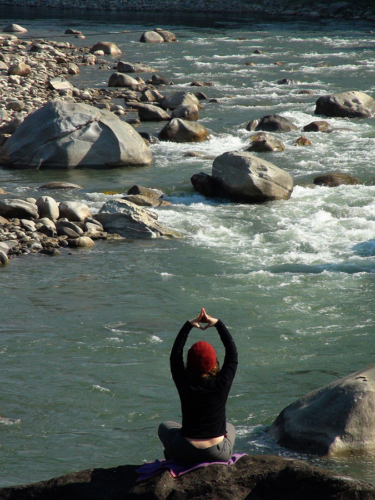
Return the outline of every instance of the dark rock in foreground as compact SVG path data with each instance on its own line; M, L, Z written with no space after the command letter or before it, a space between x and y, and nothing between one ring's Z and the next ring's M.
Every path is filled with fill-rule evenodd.
M175 479L167 472L140 483L136 483L136 469L140 466L128 465L105 469L91 469L29 485L0 489L0 500L24 500L28 499L49 500L137 500L251 500L355 500L368 500L375 497L375 489L373 485L324 469L311 466L299 460L291 460L273 456L245 456L232 466L214 465L194 471Z

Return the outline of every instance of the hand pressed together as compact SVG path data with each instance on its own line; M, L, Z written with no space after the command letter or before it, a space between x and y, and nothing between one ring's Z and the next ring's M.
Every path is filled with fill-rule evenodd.
M189 321L193 327L203 330L204 330L213 326L217 323L218 319L212 317L207 314L204 308L203 307L200 313L197 317L190 320ZM206 326L202 326L201 323L205 325Z

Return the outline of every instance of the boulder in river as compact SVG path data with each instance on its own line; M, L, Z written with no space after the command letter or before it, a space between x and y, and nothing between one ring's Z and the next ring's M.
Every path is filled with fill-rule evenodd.
M350 91L337 94L322 96L317 100L316 105L315 114L320 115L324 115L330 117L366 118L373 117L375 114L375 102L373 98L366 93L355 91Z
M192 105L196 105L199 109L203 109L198 99L195 95L188 92L181 91L173 94L169 96L162 99L161 104L164 109L169 109L173 110L181 106Z
M212 176L202 172L193 175L190 180L195 190L200 194L204 196L209 198L216 197L224 197L225 195L224 191L222 188L221 183L214 178Z
M94 53L98 51L102 51L107 55L119 55L122 53L121 51L115 43L111 42L99 42L90 48L90 53Z
M319 121L314 121L303 127L303 131L308 132L331 132L332 128L329 123L323 120L317 120Z
M70 239L68 241L69 247L76 248L90 248L96 245L94 242L90 237L86 236L81 236L81 237Z
M164 42L173 42L177 41L177 38L175 34L169 31L165 30L161 28L156 28L154 31L160 35L163 38Z
M104 168L126 166L148 165L152 163L153 159L151 152L134 128L117 117L114 113L84 104L72 103L61 101L51 101L27 117L1 149L0 156L0 163L6 166L14 168L54 168L71 169L77 167L100 167Z
M342 173L329 173L327 174L323 174L314 178L313 182L315 185L331 187L336 187L342 185L356 185L362 183L358 179L348 174Z
M32 484L0 488L0 499L5 500L41 499L46 500L66 499L77 500L116 500L120 499L133 500L153 499L158 500L279 500L369 500L375 497L375 487L371 484L328 469L310 465L300 460L264 455L246 456L241 458L231 466L216 464L194 470L175 479L168 471L144 481L136 482L138 475L136 471L141 465L124 465L116 467L90 469L71 473L63 476Z
M55 181L51 181L53 182L48 182L40 186L39 189L82 189L82 186L77 185L72 183Z
M172 113L171 118L179 118L190 121L197 121L199 118L199 111L198 107L194 104L189 104L191 105L181 105L174 109Z
M95 219L101 223L105 230L111 233L115 232L127 238L155 238L163 236L168 237L176 237L180 236L176 232L165 227L157 221L158 217L156 213L148 211L126 200L110 200L103 205L98 214L95 215Z
M285 146L282 142L275 138L267 134L261 132L251 137L251 144L244 151L248 151L260 153L265 152L271 152L284 151L286 150Z
M123 73L116 72L112 74L111 74L108 82L108 86L111 87L127 87L134 88L138 86L139 82L133 78L128 75Z
M289 132L297 129L297 127L288 119L278 115L268 115L256 121L252 121L246 126L247 130L263 131L274 132Z
M139 118L142 121L160 121L169 120L170 118L169 114L166 111L155 105L149 104L139 104L137 107Z
M24 200L20 199L4 199L0 201L0 216L3 216L7 218L33 219L37 219L39 216L38 207L34 203L30 203Z
M117 64L117 71L121 73L132 73L151 72L155 72L156 70L152 67L145 64L139 63L132 63L120 61Z
M23 33L27 32L27 29L17 24L12 23L3 28L2 32L17 33Z
M210 139L209 133L205 127L195 122L188 121L177 118L175 118L168 122L165 126L159 133L159 139L163 141L168 141L180 143L181 142L200 142L205 141Z
M311 453L323 456L329 456L359 452L364 452L375 449L375 364L358 371L311 392L289 405L281 412L267 432L282 446L306 453Z
M232 152L227 152L217 157L213 162L212 173L213 178L219 182L227 197L236 201L247 203L253 203L277 200L282 200L289 199L293 190L293 179L288 173L269 162L243 151L234 151Z
M140 42L145 43L164 43L164 38L158 33L154 31L145 31L141 36L140 38Z

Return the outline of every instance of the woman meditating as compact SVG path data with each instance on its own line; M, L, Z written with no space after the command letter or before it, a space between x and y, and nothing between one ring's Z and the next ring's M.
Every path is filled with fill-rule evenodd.
M176 337L171 353L170 359L171 373L180 397L182 414L182 426L175 421L167 421L160 424L158 432L160 439L164 445L166 458L172 458L177 461L185 463L215 462L219 461L226 462L231 458L235 439L235 429L233 425L226 422L226 402L236 371L238 363L238 355L234 340L222 321L210 316L202 309L201 313L195 318L185 323ZM225 348L225 357L223 365L220 371L215 350L209 343L202 341L195 343L188 351L186 368L183 361L183 350L189 334L193 327L203 330L215 326Z

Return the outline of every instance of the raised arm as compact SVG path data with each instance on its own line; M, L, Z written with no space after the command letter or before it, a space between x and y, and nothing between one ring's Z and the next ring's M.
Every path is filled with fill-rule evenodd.
M234 378L237 369L238 361L238 354L236 346L233 338L223 322L219 319L214 318L208 315L204 309L202 309L203 315L200 320L201 323L206 323L207 325L204 329L215 326L218 332L222 342L225 348L225 357L223 365L220 371L221 376L228 380Z
M201 313L195 318L186 322L182 327L177 336L173 345L170 357L170 365L172 376L175 381L179 378L184 376L185 369L183 359L183 349L186 343L188 336L190 332L193 327L201 329L200 322L202 318L203 314L203 308Z

